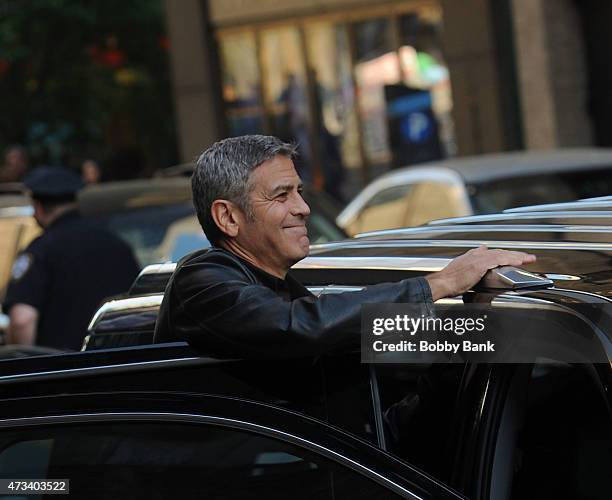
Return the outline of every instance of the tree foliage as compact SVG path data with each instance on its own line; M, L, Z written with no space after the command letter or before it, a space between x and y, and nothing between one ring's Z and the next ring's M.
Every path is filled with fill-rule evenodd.
M149 168L158 168L176 161L176 145L170 84L167 43L164 32L164 15L161 0L7 0L0 3L0 146L16 143L23 143L29 150L34 162L75 162L86 156L102 157L124 149L141 150L148 161Z

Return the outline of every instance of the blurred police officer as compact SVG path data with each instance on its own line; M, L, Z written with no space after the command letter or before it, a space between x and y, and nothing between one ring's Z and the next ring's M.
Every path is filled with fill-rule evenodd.
M77 349L81 347L88 323L99 304L106 297L126 291L138 273L138 267L130 248L115 236L81 218L77 210L76 195L83 185L81 179L74 173L61 167L41 167L34 169L23 181L31 193L35 219L45 232L33 242L16 258L5 301L5 306L10 318L8 333L8 343L38 345L60 349Z

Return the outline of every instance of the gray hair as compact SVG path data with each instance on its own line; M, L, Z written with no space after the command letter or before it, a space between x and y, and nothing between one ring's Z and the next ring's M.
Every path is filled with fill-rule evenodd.
M200 224L210 242L214 244L225 237L222 231L218 228L211 215L212 202L220 198L236 203L249 217L253 217L249 197L252 188L249 182L251 172L263 163L279 155L285 156L292 159L296 157L296 146L283 142L274 136L254 135L239 136L218 141L201 154L196 163L196 167L191 180L193 197L193 201Z

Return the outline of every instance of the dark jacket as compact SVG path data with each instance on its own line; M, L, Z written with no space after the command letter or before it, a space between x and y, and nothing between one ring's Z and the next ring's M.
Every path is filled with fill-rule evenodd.
M4 303L5 310L9 312L13 305L21 303L34 307L39 313L36 340L37 345L55 348L76 350L80 349L87 334L87 326L101 302L107 297L126 292L139 272L139 267L129 246L107 230L97 227L73 210L59 217L17 257Z
M223 249L213 248L192 253L181 260L167 286L157 322L155 336L155 343L185 340L204 354L220 357L269 357L305 355L315 355L350 344L359 345L361 323L361 303L431 303L431 291L425 278L408 279L395 283L377 284L356 292L323 295L317 298L289 274L284 280L272 276Z

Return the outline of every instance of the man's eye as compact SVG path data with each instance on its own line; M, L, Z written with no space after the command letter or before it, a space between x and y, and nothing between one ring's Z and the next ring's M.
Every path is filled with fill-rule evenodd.
M287 198L288 194L287 192L281 192L283 193L279 193L276 197L278 199L282 199Z

